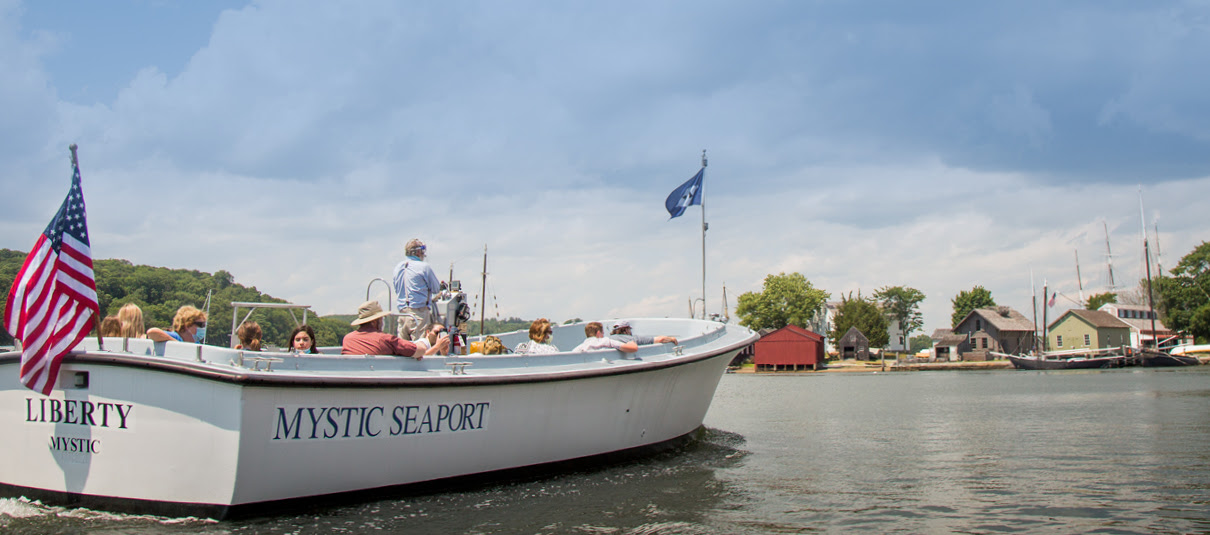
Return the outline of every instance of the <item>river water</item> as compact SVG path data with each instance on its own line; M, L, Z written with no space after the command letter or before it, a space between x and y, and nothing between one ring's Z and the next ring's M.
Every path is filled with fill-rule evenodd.
M1191 369L1141 369L1041 372L1007 370L987 371L754 375L735 374L723 376L700 439L676 451L617 466L471 490L322 508L312 513L223 522L129 516L47 507L15 500L0 500L0 533L211 534L276 533L472 533L675 534L837 532L858 533L1210 533L1210 365Z

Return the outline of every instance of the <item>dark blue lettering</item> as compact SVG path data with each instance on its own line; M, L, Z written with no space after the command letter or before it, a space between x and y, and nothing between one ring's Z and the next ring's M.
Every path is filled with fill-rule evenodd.
M335 418L340 409L335 408L331 408L327 410L327 420L331 427L331 435L327 432L323 433L325 438L334 438L339 432L339 425Z
M311 428L312 430L310 438L313 439L317 438L318 426L319 422L323 417L328 408L321 408L318 417L315 413L315 408L306 408L311 421Z
M50 421L54 423L60 423L62 416L61 405L60 401L55 399L51 399L50 402L51 407L50 416Z
M468 403L464 405L462 421L462 429L476 429L472 420L474 414L475 414L477 406L474 404Z
M338 409L342 412L347 412L345 419L345 430L343 438L349 438L352 427L351 424L351 419L357 412L359 408L353 407L347 407L349 408Z
M490 402L481 402L475 405L479 410L479 417L478 424L477 428L482 429L484 424L483 423L483 419L486 415L490 406Z
M392 411L392 418L394 423L389 430L389 434L392 436L397 436L403 432L403 423L400 416L400 412L405 409L401 406L396 406Z
M451 431L459 431L463 429L462 421L464 416L465 410L463 404L455 404L450 409L450 415L449 426ZM457 411L457 415L455 417L455 410Z
M29 422L35 421L32 414L32 398L26 398L27 410L27 417L26 421Z
M433 428L431 410L431 406L426 406L418 428L419 433L419 427L423 427L427 426L429 430L425 433L430 433L434 432Z
M441 432L441 422L444 420L448 421L451 413L450 407L444 404L438 405L438 414L436 430L435 432Z
M380 414L384 413L384 407L374 407L369 409L368 414L365 418L364 422L364 426L366 429L366 434L372 437L375 437L382 433L381 431L377 432L373 432L369 429L370 425L370 420L372 419L374 411L377 410Z
M74 419L74 414L77 404L76 400L64 400L64 419L63 423L72 424L78 423Z
M419 411L419 406L406 406L406 422L411 423L416 423L418 417L415 413ZM414 434L419 432L419 424L413 429L409 431L405 423L404 434Z
M300 422L302 409L296 410L292 420L287 421L284 408L278 407L278 414L277 431L273 440L280 440L283 436L283 431L285 438L289 439L293 431L293 439L299 439L299 434Z
M108 418L109 410L112 405L111 403L103 402L98 404L102 409L102 422L101 427L108 427Z

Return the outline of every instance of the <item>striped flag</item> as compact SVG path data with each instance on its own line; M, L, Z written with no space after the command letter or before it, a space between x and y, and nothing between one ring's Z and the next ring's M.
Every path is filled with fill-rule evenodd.
M19 381L31 389L48 396L54 387L62 359L91 329L92 319L99 311L79 168L73 157L73 175L71 189L55 217L38 239L15 278L9 293L4 317L9 331L23 343Z

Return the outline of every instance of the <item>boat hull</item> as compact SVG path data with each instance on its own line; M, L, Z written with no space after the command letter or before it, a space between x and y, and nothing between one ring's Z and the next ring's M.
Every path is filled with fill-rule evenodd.
M1007 356L1017 369L1036 370L1088 369L1116 368L1126 366L1126 357L1119 356L1067 359L1039 359L1035 357L1019 356Z
M102 503L109 509L219 517L259 510L267 504L345 493L476 477L644 451L684 439L701 426L720 377L733 356L746 342L714 345L698 354L639 363L624 361L598 363L590 368L525 374L324 377L218 372L205 366L153 363L97 352L73 353L65 362L60 378L86 377L87 387L57 389L46 397L18 385L14 359L0 360L0 414L7 430L0 444L0 458L22 460L0 468L0 483L7 493L50 498L58 504Z

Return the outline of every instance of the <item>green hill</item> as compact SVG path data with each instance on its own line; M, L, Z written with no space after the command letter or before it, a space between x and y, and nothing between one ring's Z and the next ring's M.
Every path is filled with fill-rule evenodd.
M180 306L189 305L205 310L208 292L210 297L207 343L222 346L230 345L232 313L231 302L284 303L288 301L262 293L255 288L235 283L232 273L222 270L212 274L199 271L137 265L122 259L93 260L100 308L103 316L114 314L127 303L134 303L142 309L146 327L171 328L172 317ZM261 325L265 343L288 348L286 337L295 326L295 320L287 310L259 309L248 319ZM350 322L357 317L354 313L318 317L308 315L308 322L315 330L320 346L338 346L343 335L351 331ZM7 249L0 249L0 311L5 307L9 290L26 257L26 253ZM528 329L530 321L511 317L503 320L487 319L483 329L490 333ZM6 326L0 327L0 345L12 345L13 339ZM480 324L476 319L465 326L472 336L478 334ZM248 312L240 308L240 320ZM294 315L301 321L301 312Z

